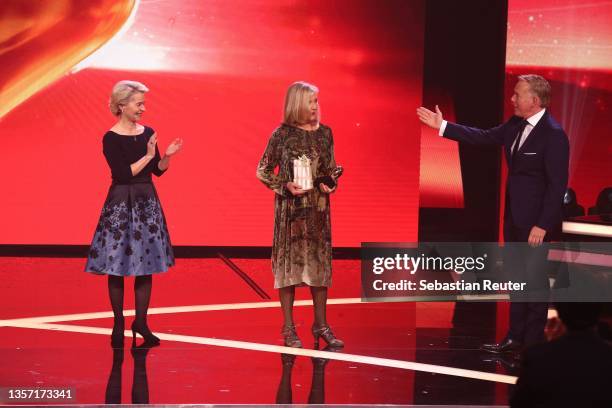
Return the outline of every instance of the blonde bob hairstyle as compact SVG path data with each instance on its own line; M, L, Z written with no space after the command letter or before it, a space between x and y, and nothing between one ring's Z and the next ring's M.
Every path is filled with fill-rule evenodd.
M300 125L308 123L310 118L309 107L309 100L312 94L319 94L319 89L314 85L303 81L299 81L294 83L288 88L285 99L284 114L283 123L290 125ZM317 110L317 114L316 125L319 126L320 116L320 110Z
M122 112L120 107L127 104L132 96L137 93L145 93L150 90L143 84L137 81L123 80L115 84L112 90L109 106L112 113L116 116L120 116Z

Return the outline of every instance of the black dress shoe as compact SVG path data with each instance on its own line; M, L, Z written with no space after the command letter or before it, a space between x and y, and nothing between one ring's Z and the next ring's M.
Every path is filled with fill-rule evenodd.
M510 369L511 370L520 368L521 361L519 355L512 353L514 354L496 354L498 355L490 354L486 354L481 357L481 361L488 363L493 363L502 367L506 369Z
M482 344L481 349L488 352L500 354L501 353L513 353L520 352L522 348L522 344L518 342L509 338L508 338L499 343L491 344Z

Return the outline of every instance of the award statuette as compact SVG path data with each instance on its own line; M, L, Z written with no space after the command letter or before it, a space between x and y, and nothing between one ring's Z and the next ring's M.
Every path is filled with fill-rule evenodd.
M317 178L314 182L314 185L319 186L320 182L324 184L331 189L332 189L336 187L336 182L341 175L343 174L343 168L342 166L338 166L332 171L331 175L318 177Z
M311 160L305 155L303 155L298 158L293 160L293 182L298 185L304 190L310 190L313 188L313 184L311 168Z

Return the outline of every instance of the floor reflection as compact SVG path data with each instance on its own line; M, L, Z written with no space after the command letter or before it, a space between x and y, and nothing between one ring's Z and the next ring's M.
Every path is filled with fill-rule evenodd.
M131 395L132 397L131 404L149 404L149 390L146 364L147 356L151 348L150 346L131 347L130 352L133 359L133 375L132 390ZM122 386L122 376L125 348L115 348L113 351L113 357L111 370L106 387L105 400L105 404L121 404Z
M316 358L311 358L312 366L312 375L311 386L308 398L308 404L325 404L325 373L326 367L329 363L329 359L323 358ZM276 397L276 404L293 404L293 392L291 379L294 365L296 360L296 356L291 354L280 354L281 364L282 368L280 381ZM336 352L341 349L327 345L322 351Z

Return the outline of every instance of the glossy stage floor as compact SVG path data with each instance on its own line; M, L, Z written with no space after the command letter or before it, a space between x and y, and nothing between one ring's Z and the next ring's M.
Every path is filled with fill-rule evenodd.
M112 318L106 292L106 278L83 273L84 259L4 257L0 259L0 347L2 404L103 404L107 403L194 404L261 404L292 403L504 406L516 377L517 361L497 359L478 350L479 343L501 337L506 325L507 305L490 303L361 303L359 260L334 260L334 279L328 307L328 319L336 335L347 343L343 350L315 350L310 332L312 306L307 288L298 288L295 313L298 333L305 344L303 349L284 348L280 334L281 317L268 259L177 259L177 266L167 273L154 278L149 325L162 340L161 346L150 349L131 349L131 338L126 337L125 349L112 350L109 339ZM8 398L9 389L71 389L71 399L43 400ZM133 291L129 280L126 284L126 325L130 324L133 314Z

